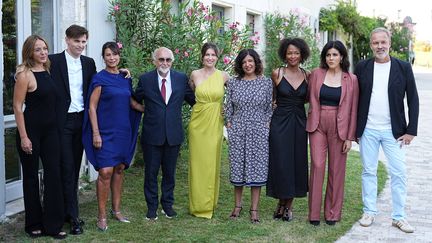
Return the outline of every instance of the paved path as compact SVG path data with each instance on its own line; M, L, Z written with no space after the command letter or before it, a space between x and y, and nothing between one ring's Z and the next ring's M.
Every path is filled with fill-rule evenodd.
M420 112L418 134L406 151L408 184L408 193L406 205L406 210L407 218L411 225L415 228L415 232L411 234L404 233L398 229L391 226L391 195L389 183L390 177L387 181L385 188L378 199L377 205L379 212L373 225L369 227L362 227L357 222L347 234L340 238L337 242L418 242L432 242L432 71L419 69L415 69L415 73L420 100ZM380 159L385 160L381 153Z

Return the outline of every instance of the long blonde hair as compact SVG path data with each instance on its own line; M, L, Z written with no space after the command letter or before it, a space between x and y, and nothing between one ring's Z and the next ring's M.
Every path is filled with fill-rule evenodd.
M33 58L35 44L37 40L40 40L44 42L47 48L49 48L48 45L47 41L45 39L38 35L32 35L28 37L27 38L23 44L22 53L22 62L21 64L17 66L15 76L24 71L25 71L29 70L35 66L35 62ZM50 60L48 59L46 63L43 64L44 69L49 72L50 66Z

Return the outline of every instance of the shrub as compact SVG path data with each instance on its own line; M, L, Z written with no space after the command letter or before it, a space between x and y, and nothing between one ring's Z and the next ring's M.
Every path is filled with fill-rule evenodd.
M313 31L309 26L309 16L301 12L297 9L292 9L287 16L279 13L271 14L267 14L265 17L266 55L266 63L265 74L270 76L272 70L283 65L284 64L278 55L279 41L284 38L292 38L297 37L302 38L306 41L310 48L311 54L308 61L302 65L304 68L309 70L318 66L319 64L319 51L317 43L318 35L314 35Z

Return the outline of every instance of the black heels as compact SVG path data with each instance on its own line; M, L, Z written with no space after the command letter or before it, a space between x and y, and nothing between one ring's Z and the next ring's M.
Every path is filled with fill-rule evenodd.
M291 211L289 208L285 208L282 215L282 220L284 221L288 221L286 222L292 221L293 217L292 209Z
M240 217L240 214L242 210L242 206L235 206L235 207L232 212L230 216L230 219L236 219ZM238 211L236 210L239 209Z
M276 219L277 220L282 218L284 213L285 207L283 205L279 204L278 204L275 211L274 210L273 219Z
M249 210L250 216L250 220L252 224L259 224L260 222L260 220L258 215L258 211L257 209L253 210L255 209L251 209Z

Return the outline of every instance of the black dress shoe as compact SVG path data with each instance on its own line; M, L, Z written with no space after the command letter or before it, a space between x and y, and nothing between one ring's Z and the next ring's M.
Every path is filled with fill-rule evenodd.
M309 221L311 225L315 226L319 226L320 225L320 221L315 220L311 220Z
M70 234L74 235L78 235L83 233L83 229L81 223L81 222L85 222L84 221L77 219L70 221L71 227Z
M332 226L334 226L336 223L336 221L331 220L327 220L325 221L327 225Z

